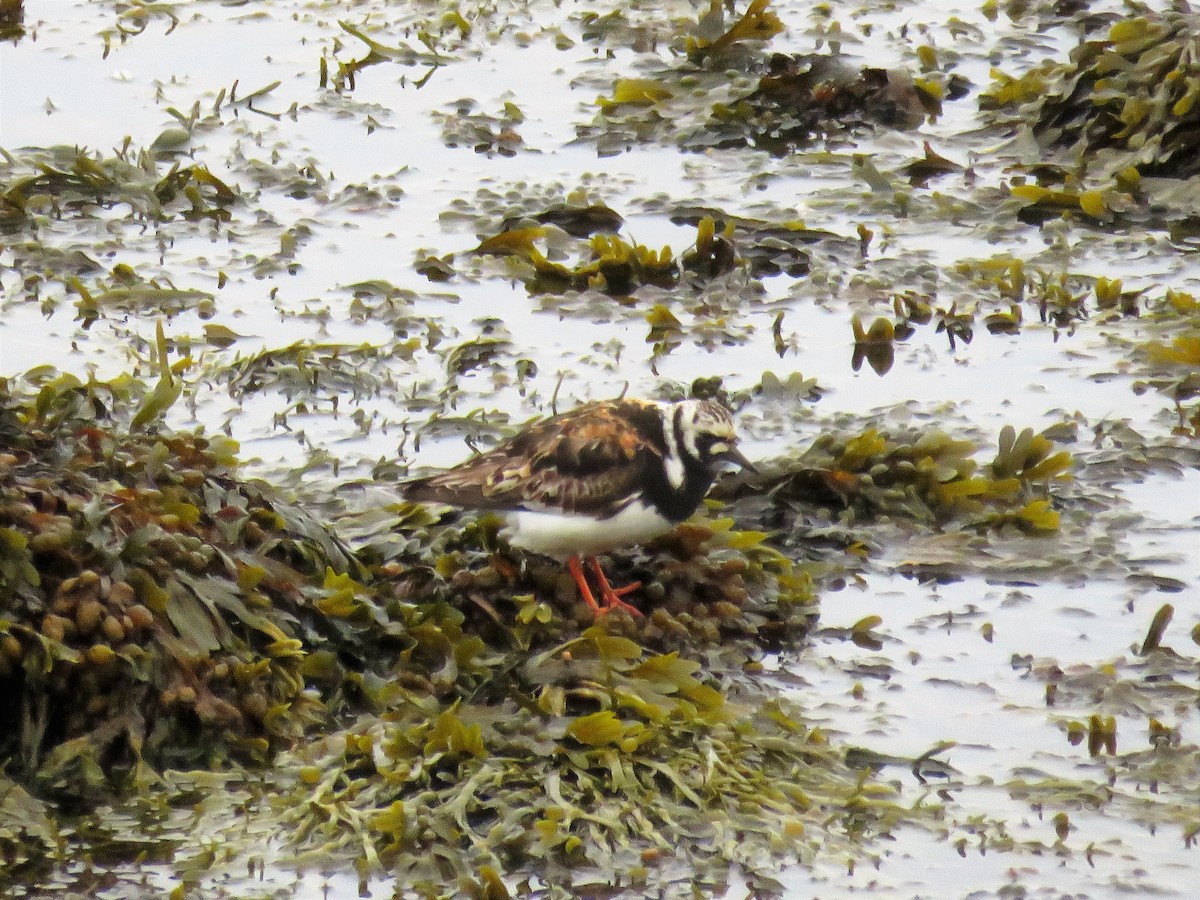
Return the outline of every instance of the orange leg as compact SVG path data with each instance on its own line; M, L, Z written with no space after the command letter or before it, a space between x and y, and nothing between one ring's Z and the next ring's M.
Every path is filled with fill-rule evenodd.
M642 585L638 582L615 589L608 581L596 557L587 557L587 563L597 581L600 591L600 603L595 597L586 579L578 556L574 556L567 560L568 568L577 585L583 600L595 611L597 616L603 615L615 608L624 608L637 618L645 615L638 609L620 598L638 588Z
M637 618L644 615L641 610L621 599L625 595L637 590L641 587L641 582L635 582L615 589L609 582L597 558L589 556L586 561L600 588L601 598L604 604L600 612L605 613L615 608L624 608Z
M599 613L601 608L595 599L585 577L581 567L579 556L573 556L568 559L567 564L569 570L576 583L582 597L587 604Z

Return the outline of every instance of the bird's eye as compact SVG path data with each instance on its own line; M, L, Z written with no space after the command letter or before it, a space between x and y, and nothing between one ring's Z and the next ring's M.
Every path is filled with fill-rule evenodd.
M728 449L728 444L716 435L712 434L702 434L697 437L696 442L697 448L700 453L705 456L709 456L723 452Z

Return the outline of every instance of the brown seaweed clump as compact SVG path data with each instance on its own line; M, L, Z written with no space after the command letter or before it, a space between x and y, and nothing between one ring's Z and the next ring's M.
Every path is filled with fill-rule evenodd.
M63 810L80 816L78 854L106 853L102 810L121 803L150 805L165 821L122 846L133 849L185 842L167 810L189 807L188 787L207 770L222 771L230 797L205 787L207 807L238 806L223 840L244 841L246 806L235 798L242 778L273 787L254 812L306 859L355 864L363 872L388 871L427 886L429 896L534 871L572 890L600 873L632 885L720 884L732 862L752 868L755 881L781 859L808 859L832 841L849 853L858 841L888 831L907 815L773 687L761 658L804 636L815 610L811 574L768 545L765 533L736 530L731 519L700 517L621 564L644 581L644 622L616 615L593 625L556 564L505 557L486 518L465 520L403 502L371 506L354 551L275 488L241 476L229 439L168 432L158 419L181 387L164 369L155 388L126 377L106 383L43 370L0 384L0 786L26 824L0 830L0 852L29 874L43 871L57 851ZM680 827L697 838L678 853L666 836ZM354 534L351 515L341 514L337 526Z
M1113 176L1131 166L1140 175L1185 179L1200 173L1200 65L1200 16L1186 8L1158 12L1142 8L1139 15L1113 22L1104 38L1082 42L1071 54L1069 62L1048 64L1017 78L999 74L999 83L982 97L983 106L998 107L1034 102L1032 130L1042 147L1069 153L1065 165L1078 164Z
M236 479L233 441L192 434L129 434L116 424L120 410L130 407L127 382L102 383L63 375L43 383L34 397L15 397L7 381L0 382L0 756L9 774L51 792L75 797L111 790L141 767L213 765L230 756L262 760L326 717L327 689L335 686L346 641L320 606L327 571L356 571L356 564L338 541L263 485Z
M856 70L834 57L815 55L790 55L772 54L755 90L731 104L715 104L709 127L728 146L754 146L780 156L825 137L864 127L893 128L903 130L914 128L939 107L938 99L918 87L907 72L869 67Z

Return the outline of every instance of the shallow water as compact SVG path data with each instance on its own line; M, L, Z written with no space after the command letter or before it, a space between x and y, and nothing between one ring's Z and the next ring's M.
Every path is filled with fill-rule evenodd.
M852 370L851 316L889 315L891 295L911 287L939 307L964 298L1000 308L952 274L957 261L1005 254L1082 274L1124 278L1126 288L1200 290L1194 255L1154 233L1126 234L1065 221L1025 227L988 205L1011 174L992 155L1000 136L981 127L973 92L915 131L860 134L823 152L776 158L755 149L690 152L652 141L603 158L579 133L594 124L594 101L621 78L671 62L667 47L641 52L584 41L578 5L508 4L485 14L444 65L383 63L360 71L352 93L319 89L318 60L360 56L363 48L335 22L348 18L386 44L423 49L405 28L441 17L441 4L175 3L178 27L160 14L103 58L103 37L127 6L63 1L25 3L26 39L0 47L0 142L5 150L75 144L109 153L127 138L144 147L197 102L204 112L237 80L241 96L279 79L280 86L253 104L202 115L187 150L246 196L230 226L173 222L143 231L118 220L41 219L39 241L216 295L213 315L187 309L165 323L172 340L193 342L192 403L173 409L174 424L230 431L263 474L305 464L315 446L333 455L344 478L404 449L410 466L447 465L470 452L453 428L424 440L418 452L405 437L437 414L463 414L477 407L517 422L578 399L653 392L718 373L732 392L753 389L767 372L813 376L825 392L818 403L754 399L741 411L751 458L795 456L833 422L933 423L992 447L1000 428L1080 423L1081 440L1070 449L1087 465L1090 429L1122 421L1169 456L1176 416L1164 394L1131 389L1144 375L1130 361L1130 346L1161 335L1152 322L1122 318L1056 330L1027 302L1021 333L992 335L977 321L973 341L953 347L929 325L898 346L888 374ZM1039 572L1014 559L948 584L925 584L900 572L919 545L885 546L850 587L822 592L820 629L808 645L770 662L803 687L782 687L838 742L914 758L941 741L958 775L948 789L946 834L903 829L848 871L843 859L783 870L787 896L1124 896L1190 896L1195 858L1174 815L1155 830L1132 819L1138 788L1119 784L1126 801L1088 810L1069 801L1039 811L1010 785L1029 771L1104 786L1122 762L1068 743L1066 725L1106 707L1079 693L1048 707L1044 669L1097 672L1132 666L1153 613L1165 601L1177 610L1166 641L1195 662L1189 631L1200 619L1199 472L1186 462L1102 478L1092 486L1116 499L1090 537L1113 548L1100 565ZM692 299L674 310L685 326L679 348L657 359L646 337L649 307L682 299L648 288L627 305L584 294L532 297L501 262L467 255L510 209L534 211L580 188L625 215L627 235L681 253L696 236L669 216L689 206L770 221L798 220L844 239L813 244L810 276L733 280L722 289L743 301L717 328L710 309ZM107 378L136 366L145 376L155 311L115 312L85 329L74 317L73 297L50 276L38 303L25 294L12 246L0 248L0 375L47 364ZM1012 73L1071 48L1075 38L1062 27L1036 34L1033 19L989 21L975 9L961 9L956 32L942 4L868 4L838 15L861 42L844 46L852 61L913 68L913 47L925 41L960 55L955 69L983 88L991 64ZM378 390L297 411L282 389L234 398L213 374L236 358L301 340L392 348L409 334L425 338L431 319L448 335L442 345L392 360ZM201 883L230 896L351 896L359 882L353 873L297 876L275 863L257 884L239 860ZM471 110L496 119L507 101L520 107L523 144L513 158L447 145L442 128L466 96ZM1116 711L1120 753L1145 750L1149 716L1177 727L1184 749L1198 741L1196 707L1159 698L1161 709ZM509 342L497 362L461 375L447 400L447 347L476 339L482 323ZM921 155L922 142L973 168L911 189L895 168ZM812 52L818 13L796 2L773 4L789 30L771 44L779 52ZM377 278L406 293L376 315L361 315L347 286ZM1007 822L1011 846L984 852L970 835L973 816ZM883 616L881 650L864 650L836 632L869 615ZM414 270L416 259L456 253L457 277L435 285ZM853 167L861 152L911 201L906 211ZM630 21L698 15L689 4L632 5ZM203 325L222 324L245 337L226 350L204 344ZM929 791L901 766L888 768L909 803ZM278 259L281 238L298 223L312 232L290 258ZM856 250L859 222L877 232L865 257ZM787 350L778 356L771 327L780 311ZM1068 811L1072 831L1060 841L1050 818ZM537 373L522 382L513 376L517 360L533 361ZM382 897L399 887L381 878L370 889ZM1086 510L1077 511L1078 534L1089 535ZM727 897L742 896L735 873Z

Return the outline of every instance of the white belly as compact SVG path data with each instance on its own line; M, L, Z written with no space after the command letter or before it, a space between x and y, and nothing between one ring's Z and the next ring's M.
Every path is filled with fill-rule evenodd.
M574 514L524 511L509 512L500 535L513 546L552 557L565 558L576 555L589 556L604 554L618 548L646 542L670 530L672 523L652 508L636 502L612 517L600 519Z

